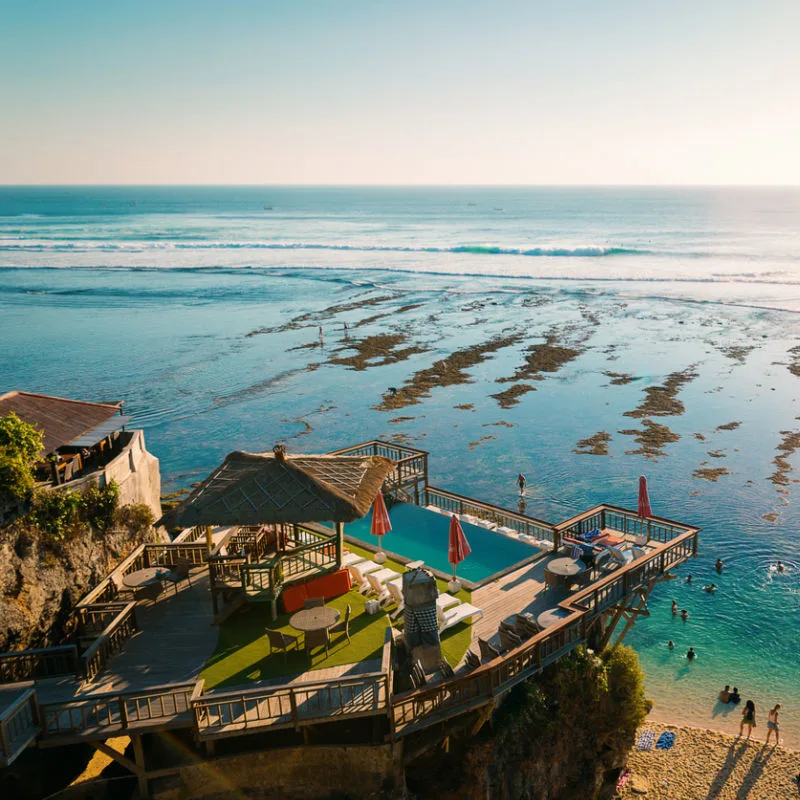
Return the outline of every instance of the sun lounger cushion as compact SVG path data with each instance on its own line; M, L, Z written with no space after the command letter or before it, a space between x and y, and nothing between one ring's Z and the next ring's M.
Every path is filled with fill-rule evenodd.
M342 569L335 572L325 575L302 584L291 586L284 589L281 595L282 602L285 612L290 613L303 608L304 601L312 597L323 597L327 600L342 595L351 589L350 575L347 569Z
M617 547L624 541L624 537L618 536L611 534L607 534L593 541L595 545L606 547L611 546Z

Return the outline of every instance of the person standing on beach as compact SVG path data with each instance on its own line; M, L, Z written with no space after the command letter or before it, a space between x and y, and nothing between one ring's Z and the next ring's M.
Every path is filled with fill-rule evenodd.
M755 706L753 700L748 700L743 711L741 724L740 725L740 737L743 733L743 729L746 724L748 727L748 734L746 738L749 739L751 735L753 727L757 726L755 715Z
M767 725L768 730L765 743L768 744L772 733L775 732L775 747L779 742L779 726L778 715L781 708L781 704L777 704L769 711Z
M527 483L526 477L521 473L518 474L517 482L519 489L520 496L524 495Z

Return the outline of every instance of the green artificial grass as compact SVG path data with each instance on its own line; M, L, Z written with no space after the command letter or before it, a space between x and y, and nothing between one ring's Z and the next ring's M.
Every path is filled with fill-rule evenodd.
M224 689L271 678L296 675L304 672L381 658L386 628L390 621L385 611L369 616L363 611L367 599L354 589L346 594L328 601L325 605L338 609L343 620L347 604L351 605L350 633L351 641L349 645L343 633L332 633L328 658L322 648L316 648L310 660L303 650L303 634L289 625L290 614L282 613L274 622L270 618L269 603L256 603L230 617L220 626L217 646L201 673L206 689ZM443 633L441 642L443 654L453 667L460 661L470 644L472 635L471 624L463 623ZM281 652L270 654L270 647L264 631L267 626L298 637L300 649L291 648L285 657ZM407 571L404 565L390 559L384 565L400 573ZM372 559L373 553L348 543L351 551ZM456 596L463 602L470 602L471 594L463 589ZM447 591L446 581L436 580L441 593ZM398 628L402 628L402 616L392 623Z

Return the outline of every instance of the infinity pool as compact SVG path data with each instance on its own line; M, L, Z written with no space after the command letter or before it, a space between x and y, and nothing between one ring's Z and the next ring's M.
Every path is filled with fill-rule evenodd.
M410 503L398 503L388 511L393 530L383 538L382 548L412 560L423 560L426 565L446 573L451 573L452 567L447 560L449 536L449 516L430 511ZM541 552L536 548L513 538L462 521L462 527L472 550L471 554L458 566L457 575L474 583L481 582L492 575ZM371 513L358 521L345 525L345 534L373 546L377 545L377 538L370 534Z

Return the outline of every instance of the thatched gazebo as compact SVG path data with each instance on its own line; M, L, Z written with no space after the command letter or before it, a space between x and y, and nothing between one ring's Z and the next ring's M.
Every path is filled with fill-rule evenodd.
M343 543L343 524L361 518L367 514L385 479L394 468L394 461L380 456L308 455L287 455L283 446L277 444L272 453L257 454L238 451L232 453L173 511L164 516L163 521L180 526L253 525L274 523L334 522L337 530L336 564L341 568Z

